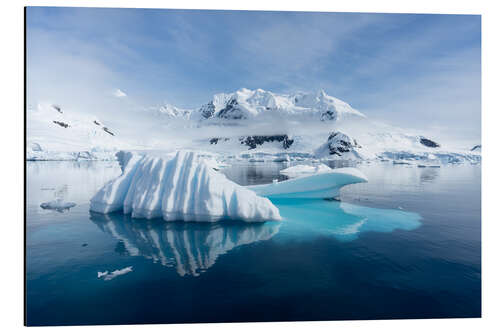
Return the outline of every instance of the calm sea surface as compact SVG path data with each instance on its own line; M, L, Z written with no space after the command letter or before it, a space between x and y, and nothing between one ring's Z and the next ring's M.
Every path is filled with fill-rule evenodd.
M481 167L465 165L428 168L382 163L357 165L369 178L369 183L352 185L342 190L341 201L311 200L275 200L284 221L253 224L166 223L161 220L134 220L122 214L99 215L89 213L89 199L104 183L120 174L120 168L116 162L27 162L26 280L27 325L56 325L265 321L412 318L480 317L481 313ZM280 177L279 170L288 166L280 163L236 164L222 172L241 185L267 183ZM75 207L62 211L41 209L40 204L56 198L76 203Z

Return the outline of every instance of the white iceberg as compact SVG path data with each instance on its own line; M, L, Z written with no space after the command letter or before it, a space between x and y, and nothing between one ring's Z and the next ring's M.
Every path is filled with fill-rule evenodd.
M91 200L90 210L99 213L108 213L121 210L126 214L131 214L133 218L143 218L150 219L160 217L167 221L185 221L212 222L224 220L238 220L248 222L260 222L274 220L282 220L278 210L270 200L259 196L254 192L229 180L222 174L215 171L193 152L180 151L173 157L141 155L129 152L120 152L116 154L122 170L122 175L106 184Z
M62 199L59 198L52 201L42 203L40 206L42 209L55 210L59 212L63 212L64 210L68 210L73 207L76 206L76 203L70 202L66 202Z
M272 198L338 198L341 188L346 185L367 182L367 178L360 170L353 168L339 168L337 169L332 169L308 176L301 177L280 182L274 182L270 184L247 186L247 188L252 190L257 194L261 196Z
M331 168L324 164L320 164L316 165L297 165L284 169L280 170L280 173L286 175L286 176L295 177L306 175L310 175L314 174L327 172L331 172L332 170Z

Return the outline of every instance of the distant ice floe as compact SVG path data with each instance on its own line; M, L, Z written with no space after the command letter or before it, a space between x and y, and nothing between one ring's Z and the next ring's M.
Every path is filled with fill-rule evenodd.
M210 222L225 220L233 220L249 222L257 222L282 220L278 210L269 199L259 196L254 192L229 180L222 174L215 171L194 152L184 151L177 152L175 157L142 155L123 151L116 154L122 170L122 175L106 184L91 200L90 211L107 214L118 210L135 218L144 218L149 219L161 217L167 221L187 221Z
M280 170L280 173L286 175L286 176L295 177L299 176L308 175L333 171L334 170L324 164L319 164L317 165L297 165L284 169Z
M363 159L362 155L358 151L361 147L356 140L341 132L337 131L331 133L328 138L326 143L317 148L314 153L316 157L325 157L329 156L336 157L344 159L353 160L358 160Z
M60 212L62 212L68 210L73 207L76 206L76 203L70 202L66 202L62 199L59 198L52 201L42 203L40 206L43 209L54 210Z
M393 161L393 164L420 165L439 167L439 165L458 164L468 162L471 164L476 164L481 163L481 155L477 153L471 153L449 152L442 151L436 152L422 152L400 151L388 151L382 153L378 156L380 161L390 160L388 161Z
M71 152L59 151L27 151L26 161L30 161L112 161L116 159L114 155L115 155L116 151L91 151L75 151Z
M110 273L107 271L102 272L98 272L97 275L98 279L102 279L101 278L106 281L111 280L119 276L129 273L133 271L133 266L129 266L122 269L120 269L113 271Z
M116 159L115 154L116 154L116 150L94 147L88 150L74 151L46 150L37 142L29 142L27 146L26 155L26 160L29 161L111 161Z

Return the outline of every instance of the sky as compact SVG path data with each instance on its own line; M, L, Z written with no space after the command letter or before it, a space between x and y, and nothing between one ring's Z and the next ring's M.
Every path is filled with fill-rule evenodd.
M259 88L278 93L310 92L323 89L329 94L345 101L371 118L406 128L437 132L462 139L481 140L481 17L477 15L447 15L344 13L169 10L161 9L119 9L28 7L27 12L27 95L29 104L50 101L92 110L103 119L113 122L124 121L129 111L138 107L166 103L185 108L197 108L210 100L215 93L232 92L244 87L251 89Z

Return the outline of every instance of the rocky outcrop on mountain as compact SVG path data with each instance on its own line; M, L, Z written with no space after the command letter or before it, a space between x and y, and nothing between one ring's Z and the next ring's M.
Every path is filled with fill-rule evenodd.
M110 131L107 127L103 127L103 130L107 133L113 136L114 136L114 133Z
M210 144L216 144L220 141L225 142L230 140L229 138L225 137L215 137L217 138L212 138L209 140Z
M239 140L241 144L247 145L249 149L254 149L266 142L272 142L277 141L282 143L284 149L288 149L293 143L295 141L286 135L258 135L254 136L241 137Z
M330 155L336 155L340 156L344 153L350 152L356 148L362 148L356 141L356 140L351 138L345 134L340 132L333 132L328 138L327 143Z
M441 146L437 143L431 140L424 137L420 137L420 143L425 146L431 148L436 148Z
M53 104L52 107L58 112L62 114L63 112L60 106L55 104Z
M218 118L236 120L242 119L246 119L247 117L244 111L240 106L236 98L231 98L227 103L225 107L218 112L217 116Z
M481 152L482 146L483 145L476 145L470 150L473 151Z
M57 121L55 120L52 122L62 127L66 128L70 127L70 125L61 121Z
M211 118L215 113L215 106L212 100L210 102L202 106L200 109L201 116L206 119Z
M357 159L361 158L357 150L357 149L362 148L356 140L341 132L335 131L330 134L327 140L327 142L322 145L314 152L317 157L338 157L344 159Z

